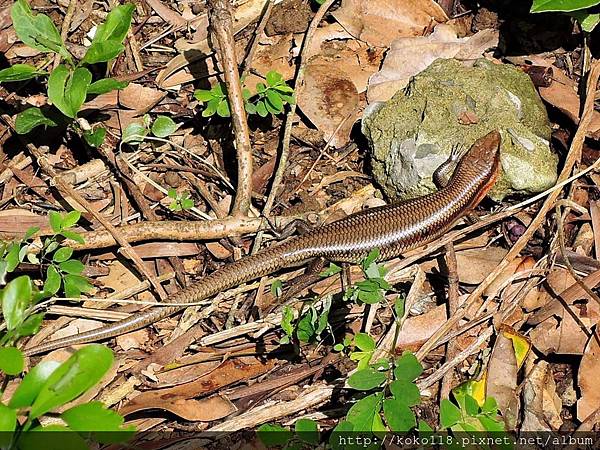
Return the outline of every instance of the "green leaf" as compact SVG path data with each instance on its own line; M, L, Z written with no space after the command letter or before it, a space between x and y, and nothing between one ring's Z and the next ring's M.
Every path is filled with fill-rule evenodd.
M77 210L73 210L65 214L63 218L62 219L62 229L65 229L70 228L77 224L81 217L81 212Z
M153 124L151 128L152 133L156 136L162 138L167 137L171 135L176 131L178 127L176 123L170 118L166 116L158 116Z
M359 390L370 390L375 388L381 385L386 379L386 373L378 371L372 368L367 368L365 369L356 371L347 380L349 385L353 388Z
M496 401L494 397L486 397L484 403L481 407L482 412L486 413L487 414L496 414L498 409L498 406Z
M257 433L259 438L266 447L284 446L293 436L292 432L286 428L276 424L264 424L257 428Z
M279 92L293 94L294 90L294 89L286 84L280 84L278 85L271 87Z
M65 47L59 32L50 18L44 14L33 14L29 4L24 0L17 0L11 9L11 17L15 31L20 40L27 45L43 52L55 52L67 59L72 58Z
M574 11L569 14L577 20L581 26L584 32L591 33L600 22L600 14L596 13L589 13L586 11Z
M29 416L30 420L35 419L59 406L64 404L78 397L99 382L112 365L114 360L112 352L105 346L97 344L91 344L78 350L66 361L53 371L44 384L32 405Z
M408 406L418 405L421 401L420 396L420 392L418 388L414 383L403 380L394 380L389 386L391 392L395 399Z
M90 448L84 438L79 434L62 425L54 424L43 427L39 426L21 434L19 438L18 446L19 450L89 450Z
M464 398L465 411L467 415L472 416L476 416L480 411L478 402L470 395L466 394Z
M245 109L248 114L255 114L256 112L256 107L254 104L247 102L246 102L244 106L245 106Z
M12 445L12 442L15 436L13 432L15 431L17 423L17 411L8 407L1 403L0 404L0 448L5 449L10 449L15 447Z
M591 7L600 4L600 0L534 0L530 12L535 13L557 11L566 12L575 11Z
M462 415L460 409L455 405L447 399L443 399L440 406L440 421L442 428L449 428L456 424L462 419Z
M24 322L17 328L16 333L19 337L24 336L30 336L38 332L44 317L44 313L36 313L38 314L33 314L26 318ZM36 303L35 301L32 303Z
M79 233L67 230L63 230L59 233L63 236L68 239L70 239L81 244L85 242L83 238Z
M59 263L59 268L64 272L74 275L79 275L85 268L84 264L77 260L73 259Z
M15 410L4 405L5 404L0 403L0 442L3 442L3 435L7 432L12 432L15 430L17 422L17 416Z
M111 41L122 42L126 36L131 25L132 15L135 8L134 4L130 3L127 3L113 8L107 16L105 22L98 26L92 42L92 44L100 42Z
M269 89L266 93L267 100L270 105L279 113L283 111L283 102L280 96L275 90L271 89Z
M91 73L88 69L81 67L72 72L64 65L60 65L52 71L48 79L48 96L51 102L65 115L71 118L75 118L85 99L92 77Z
M34 236L40 229L39 227L30 227L26 232L22 239L25 240L27 240Z
M8 68L0 70L0 82L10 82L21 81L31 79L36 77L39 75L43 75L47 73L43 71L39 71L36 67L26 64L15 64Z
M13 445L14 433L12 432L16 429L17 421L17 411L7 407L4 404L0 403L0 448L5 449L9 449L14 448Z
M20 261L20 246L16 243L12 243L10 249L6 255L5 259L7 263L7 269L6 267L7 272L13 272L18 265Z
M341 420L335 428L333 429L329 439L329 444L333 450L348 450L349 446L346 445L345 442L348 437L353 437L357 434L353 433L354 429L354 425L350 422L345 420Z
M422 366L415 356L411 353L406 352L395 363L394 375L396 380L414 381L421 374L423 370Z
M212 91L210 90L198 89L194 91L194 97L199 101L203 103L209 102L213 98Z
M34 128L41 125L52 126L58 126L57 122L39 108L35 107L31 107L17 114L15 121L15 129L18 134L25 134L30 132Z
M273 71L269 71L266 75L266 80L268 85L270 86L274 86L278 84L283 81L283 77L279 72L275 71L271 70Z
M256 111L259 116L264 118L265 117L269 114L266 107L265 101L261 100L257 102L256 107Z
M369 304L375 304L381 302L384 298L383 293L378 289L374 291L358 290L358 299L364 303Z
M16 409L30 407L42 388L45 382L61 363L57 361L49 361L43 361L31 369L24 377L12 396L8 406Z
M99 127L94 130L88 130L84 131L83 136L87 144L92 147L97 148L101 146L104 141L106 134L106 129L102 127Z
M478 419L481 424L486 431L494 433L505 432L505 427L504 423L500 420L495 420L490 418L486 416L479 416Z
M142 142L144 138L148 133L147 128L140 124L135 122L128 125L124 131L122 137L122 142L130 144L138 144Z
M418 422L418 426L419 434L422 434L433 433L433 429L427 422L423 420L419 420Z
M22 352L18 349L14 347L0 347L0 370L9 375L16 375L20 374L23 370L24 366L24 360Z
M72 298L78 298L82 292L88 292L91 288L91 286L85 277L79 275L71 274L65 275L63 280L64 284L64 290L67 297Z
M299 419L294 423L295 429L295 434L303 441L310 444L319 445L319 434L317 424L315 421L308 419Z
M54 233L59 233L62 229L62 225L63 221L62 216L61 214L55 211L50 211L49 214L49 222L52 229Z
M124 418L114 411L107 409L105 405L97 400L72 407L61 414L61 418L67 423L70 429L81 433L98 432L102 434L94 435L99 442L104 443L119 442L125 440L134 435L135 429L134 425L123 428ZM119 435L125 431L130 431L129 436L125 435Z
M275 115L279 114L281 111L273 106L267 98L267 100L263 102L268 113Z
M44 283L43 290L44 294L49 297L57 293L60 288L61 284L61 279L60 275L54 266L49 266L47 271L46 279Z
M32 289L31 279L28 276L24 275L11 280L3 289L0 295L2 302L2 311L8 331L16 330L23 321L25 317L25 312L31 301Z
M354 337L354 342L357 347L361 350L367 352L375 350L375 342L371 336L365 333L357 333Z
M370 266L377 260L380 254L380 252L379 248L373 248L369 253L366 258L362 261L361 265L364 271L367 271Z
M301 342L309 342L315 333L315 329L312 311L300 318L299 322L298 320L296 335Z
M230 117L230 111L229 107L228 102L226 99L222 99L218 104L216 111L219 116L225 118Z
M285 305L282 312L282 317L281 326L286 335L291 337L293 333L293 327L292 323L294 319L294 313L292 307Z
M72 249L68 247L62 247L57 250L54 254L52 258L53 261L59 263L66 261L71 257L73 253L73 249Z
M112 40L100 42L94 42L87 50L82 61L83 64L95 64L101 62L106 62L113 59L123 52L125 48L122 43Z
M127 87L128 82L123 81L119 81L113 78L104 78L90 84L87 90L87 95L99 95L110 92L114 90L118 90Z
M386 399L383 403L384 417L391 430L395 432L405 432L417 426L415 415L407 405L395 399Z
M346 419L353 424L354 431L361 432L370 432L372 429L374 415L379 413L381 409L381 402L383 397L382 393L376 393L363 398L354 404L348 411Z

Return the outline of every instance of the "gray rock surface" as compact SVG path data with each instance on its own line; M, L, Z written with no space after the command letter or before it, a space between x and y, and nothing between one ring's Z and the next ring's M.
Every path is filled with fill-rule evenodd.
M362 129L370 144L371 158L374 178L391 199L403 199L419 196L436 190L431 177L436 168L447 159L453 145L470 147L475 140L497 128L502 136L501 162L502 174L489 196L498 201L511 194L533 194L551 187L557 179L557 157L549 149L550 129L546 111L529 77L517 68L503 64L494 64L484 59L477 60L470 66L452 59L444 60L440 59L412 79L407 88L397 93L387 102L370 105L363 115Z

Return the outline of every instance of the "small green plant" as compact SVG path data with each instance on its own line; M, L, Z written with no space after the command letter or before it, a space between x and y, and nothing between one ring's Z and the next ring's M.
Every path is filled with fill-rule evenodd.
M184 192L180 194L173 188L168 189L168 197L173 200L169 207L171 211L177 212L190 209L194 207L194 201L190 198L190 194L188 192Z
M331 334L331 328L328 321L331 304L331 297L326 297L318 308L314 302L308 305L299 312L297 319L294 309L288 306L283 307L281 326L285 334L280 340L280 344L287 344L291 342L297 344L300 342L305 343L321 340L322 333L327 329Z
M493 433L505 431L504 423L498 414L498 409L496 401L493 397L487 397L483 405L479 405L478 401L471 396L454 389L453 394L456 403L444 398L441 403L440 414L440 423L442 428L451 430L456 433L489 432Z
M358 391L374 391L357 401L349 410L345 420L340 422L335 430L366 432L376 434L390 430L396 432L406 432L417 426L416 416L410 408L420 403L420 393L414 381L422 372L422 366L412 353L405 353L397 359L384 358L374 363L362 364L363 368L358 368L347 380L348 385Z
M264 424L259 427L257 431L258 437L267 448L276 447L280 447L289 450L312 449L316 447L320 441L320 437L317 423L309 419L300 419L295 422L293 432L289 429L276 424Z
M97 95L124 88L128 84L112 78L101 78L94 81L89 66L110 61L124 51L123 42L130 27L134 4L117 5L107 16L105 22L98 26L90 46L81 60L77 63L68 50L52 20L47 15L39 13L34 14L26 0L17 0L11 10L11 17L16 34L23 43L42 52L59 54L63 62L49 73L27 64L17 64L0 71L0 82L10 82L21 81L48 75L47 88L48 98L56 110L31 107L18 114L15 120L15 129L20 134L24 134L39 126L56 126L60 124L73 124L77 128L76 117L87 97ZM89 130L81 132L87 143L92 146L98 146L103 140L106 131L94 131Z
M591 33L600 21L600 14L589 10L591 8L600 4L600 0L533 0L530 13L555 12L560 12L568 14L577 20L580 24L584 32Z
M126 127L121 138L122 142L132 145L137 145L144 141L147 135L151 134L158 138L163 139L172 135L179 127L172 119L166 116L158 116L153 122L149 115L143 115L142 123L133 122Z
M256 84L256 94L247 89L243 89L242 92L245 102L245 109L248 114L257 114L262 117L266 117L270 114L276 115L282 113L285 105L294 103L293 88L287 85L281 74L275 71L269 71L265 78L265 83L260 82ZM218 83L209 90L199 89L194 92L195 99L206 105L201 115L204 117L210 117L216 114L221 117L230 117L230 110L227 97L223 83Z
M10 399L4 400L0 391L0 448L8 450L18 449L25 450L74 448L86 450L91 442L109 444L127 441L136 432L133 426L123 427L124 419L117 413L107 408L99 401L83 403L57 414L64 424L41 425L39 419L55 411L59 408L84 394L96 385L114 364L114 358L112 353L105 345L93 344L80 349L64 362L44 361L31 369L23 378ZM16 347L2 347L0 351L0 370L7 376L15 376L22 372L24 364L23 354ZM60 431L68 433L55 433Z
M344 299L350 301L359 301L368 304L375 304L385 299L385 295L392 287L384 278L387 271L384 266L377 263L376 261L379 256L379 249L375 248L369 254L362 262L360 266L363 272L365 279L356 283L347 290L344 295Z
M56 294L62 286L67 297L79 297L82 292L86 292L92 287L82 274L84 266L80 261L71 258L73 253L72 248L61 246L62 240L66 238L83 243L82 237L71 229L78 221L81 215L77 210L63 215L52 211L49 216L53 234L44 238L41 248L30 240L39 228L29 228L22 239L0 243L0 285L4 286L0 291L0 303L6 330L0 337L0 346L13 345L20 337L36 334L43 318L43 313L31 314L32 308L40 301ZM22 275L6 283L7 275L15 271L19 265L26 260L33 264L39 265L41 272L45 266L45 276L42 289L38 289L28 275Z

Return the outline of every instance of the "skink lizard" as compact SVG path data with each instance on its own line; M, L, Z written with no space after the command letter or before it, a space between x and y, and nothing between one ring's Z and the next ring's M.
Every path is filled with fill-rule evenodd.
M371 249L376 248L380 250L379 260L386 260L399 256L405 252L428 243L445 233L460 219L476 207L494 185L500 171L499 152L501 138L498 131L493 131L475 142L464 154L457 164L453 174L446 186L434 193L416 198L362 211L266 248L251 256L246 257L225 266L175 294L170 300L171 303L194 303L241 284L273 273L281 269L299 265L318 257L334 262L358 263L367 256ZM27 355L33 355L72 345L107 339L147 326L182 310L186 306L166 306L151 309L115 323L86 332L41 344L23 351Z

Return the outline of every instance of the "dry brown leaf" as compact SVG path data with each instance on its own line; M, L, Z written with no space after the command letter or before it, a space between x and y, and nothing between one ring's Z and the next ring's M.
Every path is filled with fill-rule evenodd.
M125 351L133 349L139 349L144 347L145 343L147 343L149 339L149 333L147 329L143 329L124 334L116 337L116 342L118 346Z
M226 398L218 395L209 398L200 400L188 399L178 399L167 401L148 402L147 404L138 404L136 409L131 409L126 412L120 411L121 414L129 414L138 411L149 409L160 409L168 411L179 416L188 421L198 421L207 422L217 420L225 417L237 411L237 408Z
M292 56L292 51L294 44L294 36L291 34L282 34L271 37L263 36L259 42L251 66L252 71L265 76L269 71L274 70L280 73L286 81L293 78L295 73L295 67L291 64ZM256 91L255 87L257 83L264 83L264 78L250 72L244 80L244 85L249 88L252 92Z
M135 83L129 83L129 85L118 92L119 104L134 111L136 116L142 115L148 112L166 96L166 93L153 88L143 86L143 85Z
M536 359L534 355L530 355L527 360L526 369L525 371L528 375L524 383L523 396L523 401L524 419L520 430L534 432L558 430L563 422L560 416L562 408L562 403L556 392L556 384L549 364L545 361Z
M574 296L566 300L563 296L563 300L570 307L567 311L563 304L557 300L549 302L542 308L531 315L528 320L528 324L535 325L530 334L531 339L536 348L545 354L551 353L564 354L582 354L588 338L587 333L582 326L588 329L600 320L600 308L595 301L580 302L579 299L586 298L586 294L579 296ZM566 269L556 268L548 276L546 289L549 295L554 296L570 292L573 288L574 280Z
M369 78L378 71L385 53L384 49L374 48L363 42L355 39L349 34L336 22L317 29L309 47L306 51L306 59L314 63L330 64L332 68L344 72L347 77L353 81L359 93L364 92L367 88Z
M447 16L439 5L431 0L343 0L341 7L332 13L336 20L351 34L358 39L365 41L371 46L380 47L388 47L394 39L407 36L420 36L427 30L431 29L437 24L448 20Z
M218 259L224 260L224 259L228 258L232 255L232 251L228 249L219 243L217 242L206 242L205 245L207 249L212 255Z
M137 396L119 410L119 414L126 415L141 409L154 408L168 409L175 401L206 395L232 383L253 378L269 371L275 366L275 360L259 361L255 358L242 357L228 360L216 369L192 382L169 388L146 391Z
M214 361L206 361L181 367L156 374L155 374L157 381L157 387L161 388L170 387L190 382L208 374L209 373L219 367L222 362L219 360Z
M519 402L519 398L516 392L518 383L517 377L518 369L515 352L512 340L506 337L501 330L498 334L490 359L487 370L486 397L492 397L497 401L498 407L509 429L514 429L518 418Z
M439 328L439 325L447 320L446 308L443 304L432 309L421 315L410 317L405 321L399 334L397 340L396 351L401 353L406 350L411 351L415 351L420 348L423 343L432 336L435 331Z
M350 133L355 122L359 118L360 104L360 98L355 85L346 75L329 64L317 63L309 63L306 68L305 75L305 86L302 94L298 100L298 105L311 122L323 133L326 141L331 140L331 145L337 148L341 147L349 141Z
M182 27L186 25L187 21L178 13L167 6L167 4L159 0L145 0L148 5L166 22L171 25L175 27Z
M553 74L553 81L549 87L540 87L539 90L540 95L545 101L558 109L570 119L576 125L579 121L579 114L581 102L578 93L577 95L578 84L570 78L559 68L552 66ZM587 136L597 139L600 135L600 112L594 110L591 122L586 129Z
M426 69L436 59L446 59L453 58L465 60L469 60L481 57L487 49L497 46L498 42L498 32L488 29L480 31L474 35L467 38L458 38L455 31L450 25L440 24L435 29L433 33L426 37L421 36L400 38L393 41L384 61L381 70L370 78L367 94L369 103L388 100L398 91L406 86L411 77Z
M84 103L81 110L94 109L102 110L107 109L112 109L117 107L118 97L118 91L115 90L104 94L99 95L95 97L91 100Z
M457 270L460 282L468 284L479 284L490 272L494 270L499 263L508 251L500 247L485 247L483 248L468 249L456 252L457 266ZM510 273L514 273L514 267Z
M582 422L591 414L600 407L600 384L597 377L600 372L600 346L598 342L598 335L597 332L588 339L579 368L578 375L578 385L581 392L581 396L577 403L577 419Z

